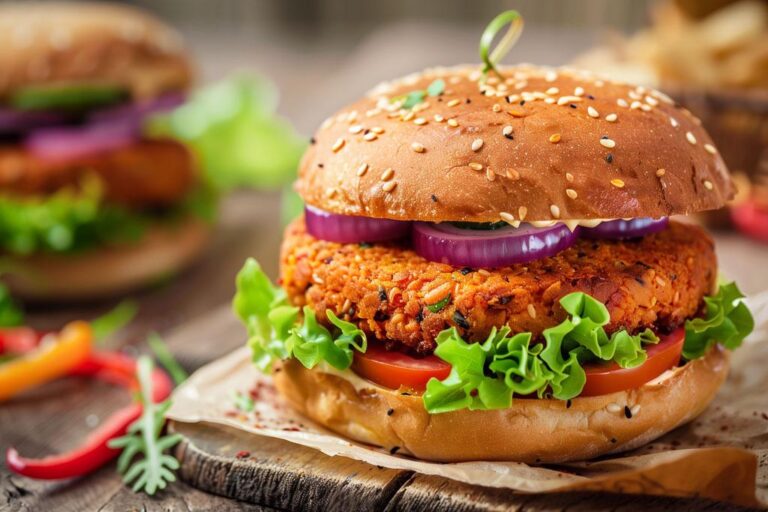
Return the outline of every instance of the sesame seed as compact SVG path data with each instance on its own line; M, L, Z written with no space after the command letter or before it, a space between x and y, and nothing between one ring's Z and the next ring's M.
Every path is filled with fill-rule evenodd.
M447 102L447 106L449 107L453 107L461 103L461 100L457 99L454 99Z
M536 310L534 306L534 305L529 303L527 306L527 311L529 315L532 319L535 319L536 317Z
M653 106L657 106L659 103L657 99L651 96L647 96L646 95L645 100L648 104Z
M553 217L555 218L559 218L560 216L560 210L558 206L553 204L553 205L550 206L550 211Z
M361 164L357 171L357 176L363 177L361 176L365 175L369 168L369 165L366 163L362 163L364 164Z
M615 141L609 138L601 138L600 140L600 144L605 147L608 148L614 148L616 145Z
M562 96L557 100L557 104L561 106L564 105L575 102L580 102L584 100L580 97L576 96Z
M679 125L679 123L675 118L671 117L670 118L670 122L673 127L678 127Z
M713 155L717 153L717 149L712 145L707 143L708 144L704 144L704 147L706 151Z
M632 416L636 416L640 411L641 409L641 405L639 404L635 404L630 410L630 412Z
M640 101L636 100L630 104L630 109L636 110L641 108L642 104Z
M476 171L480 171L483 169L483 165L479 163L475 162L470 162L468 165L470 168Z
M375 133L371 132L370 132L366 134L365 134L363 138L366 141L373 141L377 139L378 137Z
M426 149L423 145L417 142L415 142L411 144L411 146L412 150L418 153L424 153Z
M557 79L558 75L557 72L553 71L548 71L545 76L545 81L548 82L553 82Z
M408 121L412 120L415 116L415 114L413 111L409 111L403 116L402 120L407 122Z
M508 113L514 117L524 117L525 115L525 113L521 111L517 110L509 110Z
M714 187L711 181L707 180L705 180L704 183L705 188L709 190L713 190Z
M345 144L345 140L342 138L338 138L335 142L332 147L332 152L337 152L343 148Z
M381 181L388 181L392 179L394 175L394 171L392 168L388 168L382 173L381 177Z
M617 114L613 113L612 113L605 116L605 120L609 122L615 122L617 119Z
M438 114L437 113L434 117L435 122L441 123L442 122L445 120L444 117Z
M517 221L514 216L510 213L506 212L501 212L499 215L502 220L510 224L517 222Z
M594 107L590 106L587 109L588 115L593 118L599 118L600 114L599 113Z
M501 106L498 104L494 104L492 108L493 112L500 112L501 110Z
M549 97L544 99L545 103L550 104L554 104L556 100L553 98Z
M390 181L385 183L382 187L382 189L386 192L390 192L397 186L397 182L393 181Z
M650 112L652 109L653 108L648 105L644 104L641 104L639 108L645 112Z
M385 130L383 128L376 126L374 127L372 127L371 130L372 132L377 134L378 135L383 134Z
M625 185L624 181L620 179L613 179L610 181L612 185L618 188L623 188Z
M496 177L495 173L493 171L490 167L487 167L486 170L486 177L488 180L489 181L495 181Z
M420 117L414 120L414 124L419 125L419 126L427 124L428 121L424 118Z
M527 215L527 207L523 206L520 206L518 210L518 214L519 218L521 221L524 220Z
M617 105L625 108L629 106L628 102L622 98L618 98L620 99L617 99Z
M349 133L353 134L357 134L363 131L364 127L363 126L358 124L359 125L354 125L352 126L348 129Z
M555 95L559 94L559 88L555 87L549 87L545 92L546 94L551 95Z
M661 168L657 170L655 174L656 174L657 177L662 177L664 176L666 172L664 168Z
M611 403L606 406L606 410L611 413L616 413L622 411L622 407L618 404L614 403Z
M574 177L571 173L567 172L565 175L566 179L568 182L572 182L574 181Z
M503 136L509 139L513 139L513 127L509 125L506 125L502 130L502 132Z
M473 141L471 146L472 150L476 152L480 150L483 147L484 143L483 139L478 138Z
M662 287L666 286L666 281L662 278L660 276L656 276L655 278L655 282L660 286Z
M506 176L511 179L514 180L519 180L520 176L519 172L514 169L508 169L506 172Z
M549 142L553 143L557 143L561 140L561 136L559 133L555 133L549 137Z
M447 124L452 127L458 127L459 124L457 120L455 119L448 119Z
M576 199L578 196L577 192L573 189L568 188L567 190L566 188L566 193L570 199Z
M631 99L636 100L640 100L641 98L641 97L637 92L633 91L629 91L628 95Z
M686 131L686 138L688 141L690 143L694 145L698 142L692 132L688 131L687 133Z
M583 87L579 87L581 86L575 88L574 93L575 96L583 96L585 91L584 91Z

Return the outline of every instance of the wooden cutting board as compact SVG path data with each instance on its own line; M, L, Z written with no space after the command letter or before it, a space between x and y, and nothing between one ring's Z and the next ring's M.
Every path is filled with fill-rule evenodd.
M217 425L205 424L184 424L171 422L170 429L184 434L184 440L176 447L176 455L182 464L178 476L189 485L211 493L275 509L325 512L395 510L419 511L560 510L612 510L626 506L652 511L683 510L737 510L732 505L716 503L710 501L591 493L523 494L507 490L472 486L443 478L378 467L343 457L329 457L319 451L276 439L268 438ZM185 357L195 357L189 347L209 347L206 355L210 357L212 347L222 355L239 346L245 336L244 330L227 306L194 321L174 333L167 341L172 349L187 347Z

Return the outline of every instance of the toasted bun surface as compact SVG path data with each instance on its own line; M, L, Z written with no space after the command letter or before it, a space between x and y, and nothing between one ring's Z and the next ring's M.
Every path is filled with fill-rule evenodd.
M134 244L122 244L69 255L57 255L37 254L27 257L2 256L9 268L3 275L3 281L8 284L13 294L27 300L40 301L82 300L117 295L145 286L179 271L193 262L205 248L210 237L212 225L195 217L190 217L172 225L158 224L148 229L140 241Z
M334 213L406 220L491 222L512 216L515 220L596 219L667 216L720 208L734 192L725 164L697 119L658 91L601 80L577 71L523 66L502 68L503 81L493 75L482 85L478 66L434 69L379 86L366 97L340 111L321 126L301 164L297 189L307 203ZM445 82L444 92L410 109L400 109L403 95L426 89L438 78Z
M20 3L0 4L0 97L22 87L52 83L95 83L122 86L136 97L150 97L169 90L185 89L191 81L191 67L183 48L180 37L174 30L141 10L123 5L87 3Z
M357 388L339 376L307 369L295 360L285 361L274 377L277 390L299 411L327 428L358 441L379 446L427 460L442 461L503 460L530 463L555 463L588 459L641 446L699 415L710 402L727 375L729 354L716 346L705 356L674 370L668 378L647 384L640 388L608 395L573 399L569 408L565 401L540 399L515 399L510 409L479 411L462 410L443 414L428 414L420 396L406 395L374 385Z

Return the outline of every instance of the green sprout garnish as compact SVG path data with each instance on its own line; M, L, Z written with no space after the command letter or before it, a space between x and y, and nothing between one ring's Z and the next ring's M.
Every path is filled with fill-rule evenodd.
M445 87L445 82L441 79L436 79L428 86L426 90L414 90L407 94L394 97L390 100L393 102L402 101L402 108L409 109L424 101L427 96L432 97L436 97L444 93Z
M485 77L491 71L501 78L501 75L495 66L510 50L518 40L522 32L524 23L521 15L516 10L509 10L503 12L498 15L488 24L481 37L479 48L480 56L484 64L482 71ZM509 23L509 28L496 47L491 52L491 46L496 35Z

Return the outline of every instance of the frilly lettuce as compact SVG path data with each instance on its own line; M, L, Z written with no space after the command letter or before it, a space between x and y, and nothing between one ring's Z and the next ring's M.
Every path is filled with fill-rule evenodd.
M611 320L606 306L584 292L574 292L559 300L568 315L559 325L542 331L543 344L535 341L530 333L512 334L509 327L494 328L484 342L465 342L455 327L438 333L434 354L451 365L451 371L445 380L430 379L423 395L425 409L431 413L442 413L461 409L480 410L509 408L515 394L545 396L566 400L579 396L587 380L583 365L591 362L610 361L625 369L644 364L647 356L643 345L658 343L659 339L649 328L633 336L623 329L608 335L604 328ZM365 353L367 346L365 334L353 324L337 318L330 310L325 312L333 330L319 324L313 310L306 306L302 311L288 304L284 290L273 285L254 259L249 259L237 277L237 291L233 303L236 312L246 325L254 362L262 371L271 371L273 361L294 357L309 369L324 362L341 371L350 367L355 350ZM753 318L740 299L744 297L733 283L722 286L715 296L705 298L707 316L688 321L683 354L686 359L700 357L716 342L730 349L738 347L753 327Z
M285 293L281 288L274 286L255 260L250 257L236 278L237 292L233 301L233 309L246 325L254 364L263 371L270 372L275 361L294 357L306 367L311 368L324 361L340 371L352 365L353 349L363 352L368 348L365 334L353 324L340 319L330 310L326 311L327 318L335 328L332 332L318 322L314 311L308 307L304 307L301 322L299 316L299 308L288 305Z
M683 356L689 360L701 357L715 343L720 343L725 347L731 350L739 347L744 339L754 329L754 320L749 310L742 300L744 296L734 282L720 286L716 295L705 297L706 315L702 318L697 318L687 321L685 326L686 334L683 350Z

